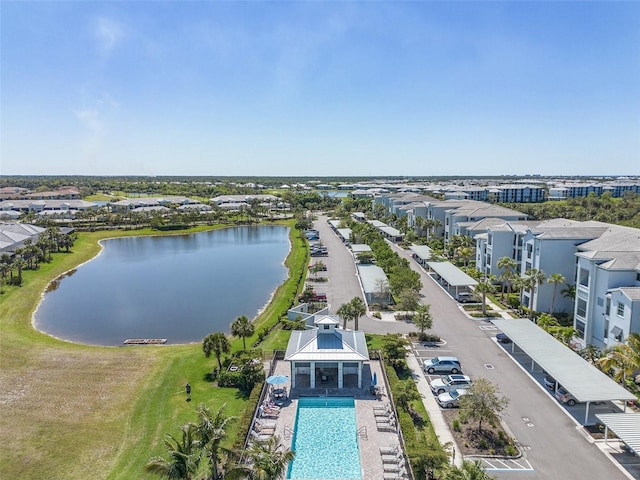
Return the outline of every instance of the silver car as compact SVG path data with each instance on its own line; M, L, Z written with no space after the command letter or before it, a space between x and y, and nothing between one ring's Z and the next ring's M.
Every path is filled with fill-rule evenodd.
M455 389L441 394L437 398L438 402L442 408L450 408L459 407L459 398L468 393L466 389Z
M442 377L438 379L433 380L430 385L432 392L438 395L452 390L469 387L471 385L472 381L469 376L458 374L450 374Z

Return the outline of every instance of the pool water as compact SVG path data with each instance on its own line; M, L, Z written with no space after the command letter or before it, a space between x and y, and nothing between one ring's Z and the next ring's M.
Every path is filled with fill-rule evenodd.
M299 480L327 480L331 479L350 480L359 480L362 478L354 398L340 397L338 398L299 398L291 450L295 450L295 457L289 466L287 478Z

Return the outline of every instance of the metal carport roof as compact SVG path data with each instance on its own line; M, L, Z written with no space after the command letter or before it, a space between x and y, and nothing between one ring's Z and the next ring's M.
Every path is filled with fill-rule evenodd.
M607 414L596 414L596 416L607 428L612 430L635 454L640 454L640 413L611 413Z
M478 284L478 282L450 262L427 262L427 265L445 280L450 285L455 287L462 286L474 286Z
M634 400L635 396L584 359L528 319L495 319L491 321L537 364L575 397L578 402L608 401L617 400Z
M426 260L430 259L432 255L432 251L431 250L428 246L424 245L411 245L410 248L411 251L422 260Z

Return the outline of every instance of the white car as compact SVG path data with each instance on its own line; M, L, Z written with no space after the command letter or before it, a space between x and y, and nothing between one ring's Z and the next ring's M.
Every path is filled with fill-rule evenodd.
M457 389L466 388L470 386L472 382L469 376L458 374L453 374L449 375L446 375L438 379L432 381L430 385L432 392L438 395L449 391Z
M437 400L441 407L446 408L450 408L459 407L459 400L463 395L467 394L467 390L462 388L460 389L455 389L448 392L442 393L438 395Z

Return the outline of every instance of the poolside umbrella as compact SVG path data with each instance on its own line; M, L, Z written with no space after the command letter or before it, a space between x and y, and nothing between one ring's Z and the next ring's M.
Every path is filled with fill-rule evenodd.
M377 385L377 373L375 372L374 371L372 381L372 385L375 386Z
M284 375L272 375L266 379L266 382L271 385L277 385L286 383L289 381L289 377Z

